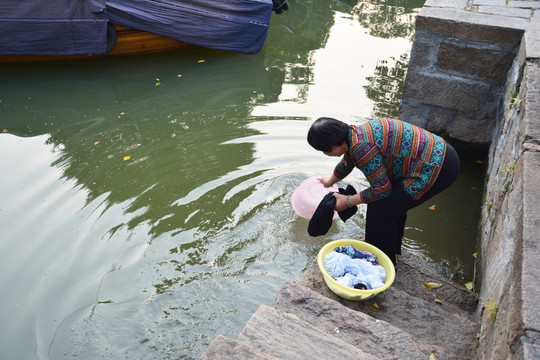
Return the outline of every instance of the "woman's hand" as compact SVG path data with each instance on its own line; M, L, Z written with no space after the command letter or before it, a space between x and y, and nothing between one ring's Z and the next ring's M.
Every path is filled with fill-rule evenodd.
M333 174L332 175L323 177L320 177L319 179L324 186L325 187L329 187L333 185L340 180Z
M338 193L333 193L333 194L336 199L336 204L334 210L339 212L345 210L349 207L347 203L347 195L343 195Z

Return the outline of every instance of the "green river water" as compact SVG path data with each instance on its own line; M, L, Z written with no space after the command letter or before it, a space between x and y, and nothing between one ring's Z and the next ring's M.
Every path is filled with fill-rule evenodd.
M121 58L40 64L0 65L0 264L0 359L197 359L217 334L235 338L260 304L271 304L284 281L297 279L327 241L354 236L363 231L365 207L346 223L337 220L327 235L314 238L307 234L308 221L295 215L289 200L294 188L308 176L329 175L337 161L313 150L305 141L310 122L320 116L332 116L351 123L364 121L376 116L396 116L414 30L414 18L423 1L292 1L289 13L273 17L268 37L261 54L242 55L202 49ZM484 167L472 159L463 159L461 177L449 190L410 213L404 248L428 262L444 268L449 277L463 283L473 279L476 230L481 203ZM357 170L345 182L361 190L367 183Z

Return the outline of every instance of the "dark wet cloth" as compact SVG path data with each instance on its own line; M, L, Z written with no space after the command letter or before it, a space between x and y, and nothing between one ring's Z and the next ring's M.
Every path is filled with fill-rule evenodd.
M329 230L332 224L334 214L334 210L337 199L333 196L334 192L330 192L322 199L314 213L308 225L308 232L310 236L318 236L326 234ZM357 206L353 206L337 213L344 222L356 213L358 209ZM339 188L339 194L346 195L353 195L357 193L353 186L349 185L345 189Z

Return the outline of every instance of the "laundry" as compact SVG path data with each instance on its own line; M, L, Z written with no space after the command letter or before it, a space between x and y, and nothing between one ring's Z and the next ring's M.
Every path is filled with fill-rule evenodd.
M329 275L339 283L345 286L353 288L360 288L363 286L369 290L378 288L384 286L384 280L386 276L386 272L383 266L375 265L368 260L359 258L352 258L348 255L344 253L333 251L326 255L325 260L325 269Z
M366 260L370 262L374 265L378 265L378 260L376 256L376 255L367 251L363 251L357 250L354 246L350 245L344 245L346 246L338 247L333 250L339 253L343 253L347 255L351 258L357 258Z
M308 227L308 232L310 236L318 236L326 234L331 227L334 215L334 209L337 201L333 194L335 192L330 192L322 199L310 220ZM358 206L353 206L337 213L344 222L356 213L358 209ZM345 189L341 188L338 189L340 194L347 195L353 195L357 193L354 187L349 184Z

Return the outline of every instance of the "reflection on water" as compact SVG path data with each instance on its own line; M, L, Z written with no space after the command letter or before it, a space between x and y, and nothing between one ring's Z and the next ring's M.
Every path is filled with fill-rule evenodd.
M295 1L289 12L273 19L265 48L260 54L245 56L201 49L108 60L16 65L0 67L0 128L6 130L0 137L0 199L0 260L4 266L0 281L3 296L0 305L0 358L93 358L197 359L217 334L235 337L259 304L271 304L284 281L297 278L326 241L363 232L365 207L345 224L337 221L328 234L314 239L307 235L307 220L296 217L290 205L290 194L305 177L328 174L336 162L310 148L304 140L312 118L328 114L346 121L362 121L377 115L396 115L419 2ZM464 165L464 174L446 197L436 198L437 212L421 209L411 215L405 243L409 250L449 268L450 276L469 281L483 169L472 161ZM346 180L359 189L367 184L358 171ZM455 200L463 193L468 193L467 204Z

